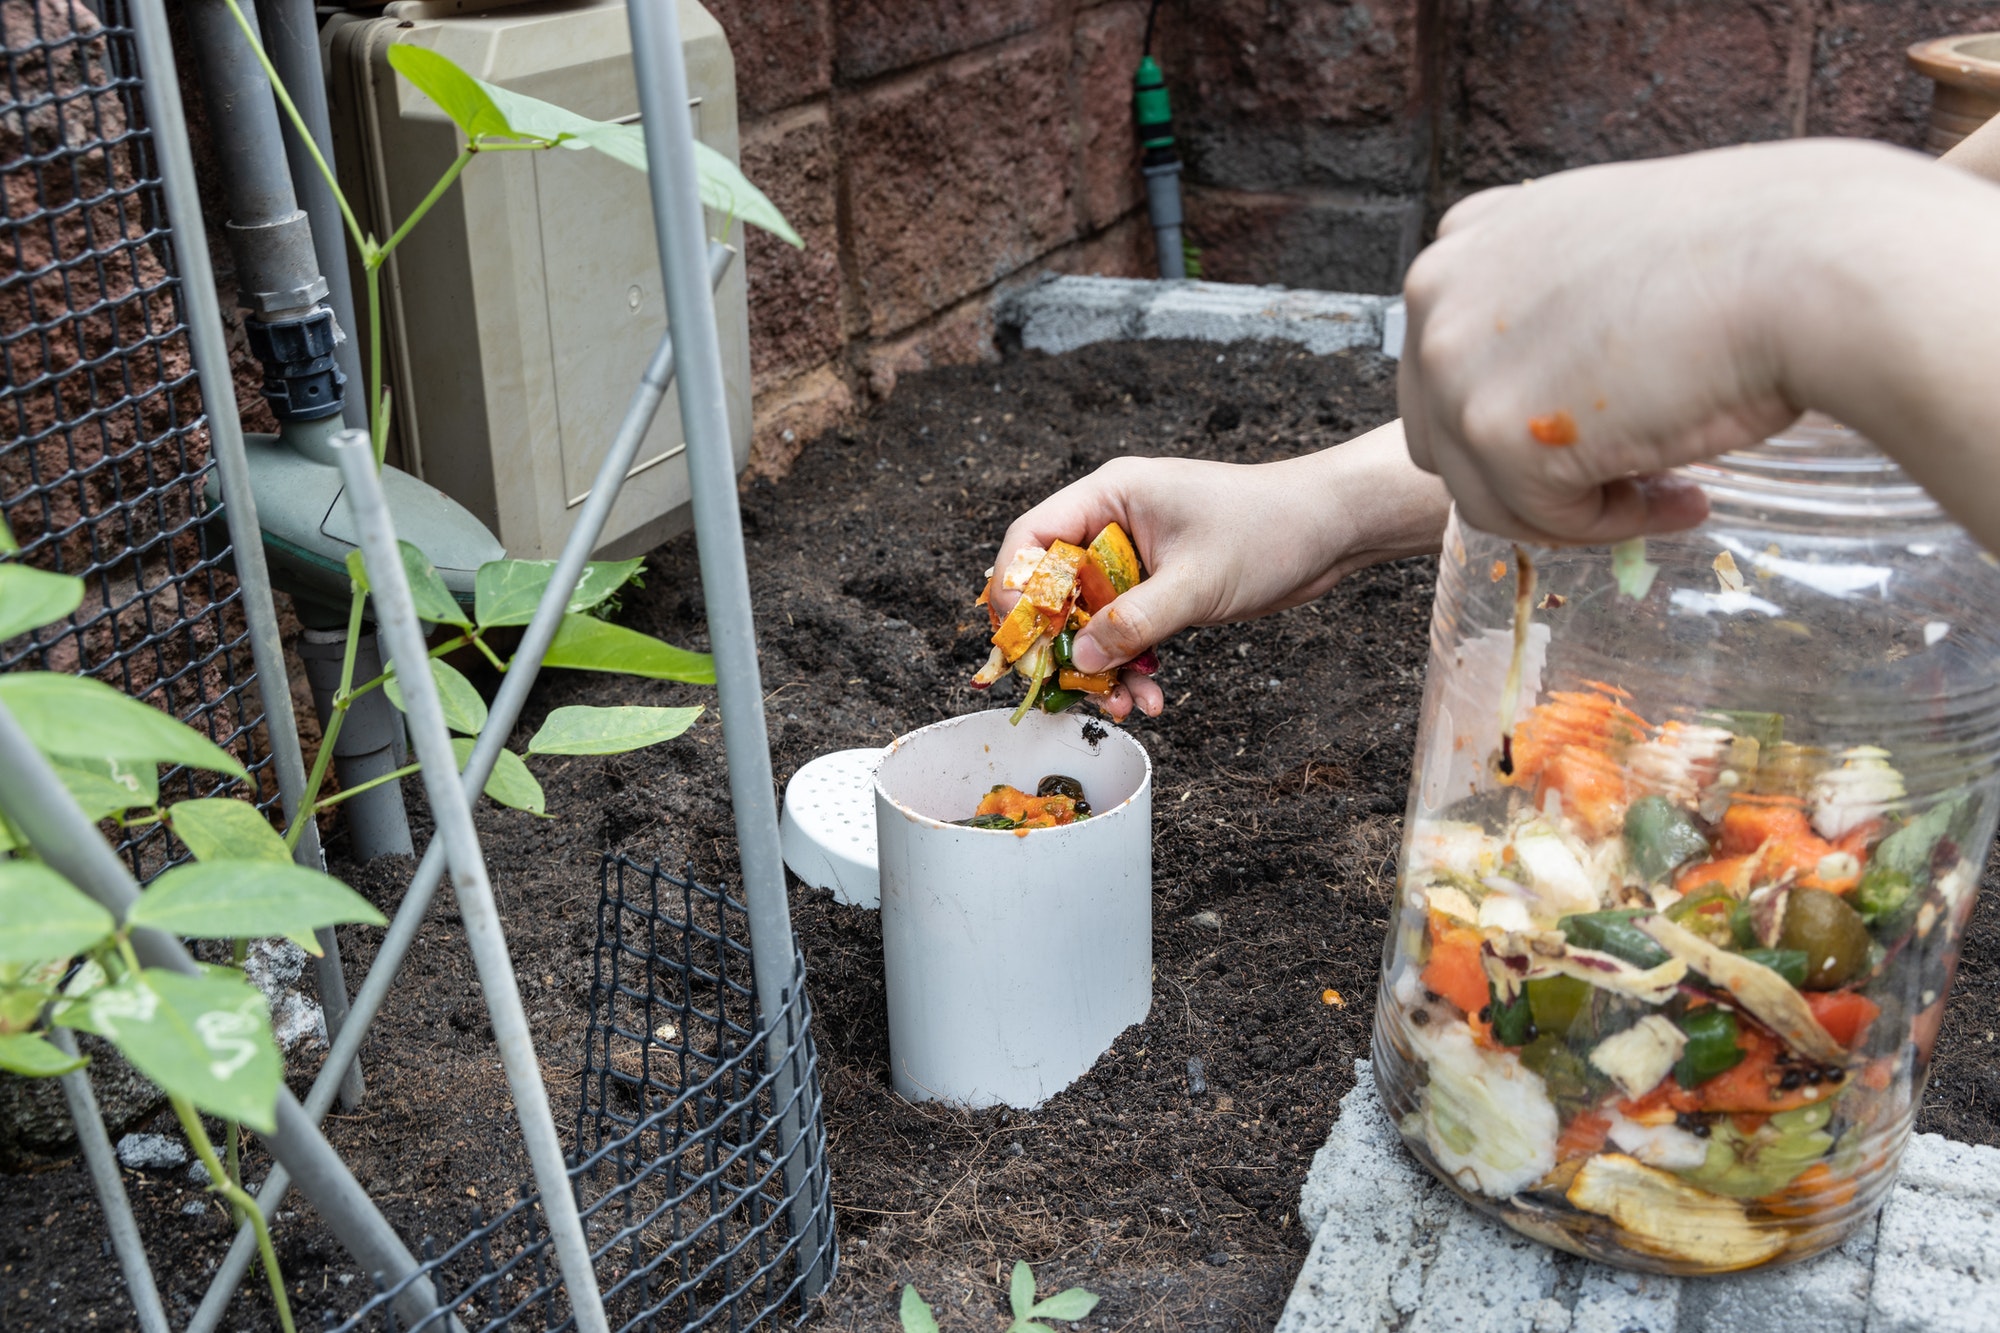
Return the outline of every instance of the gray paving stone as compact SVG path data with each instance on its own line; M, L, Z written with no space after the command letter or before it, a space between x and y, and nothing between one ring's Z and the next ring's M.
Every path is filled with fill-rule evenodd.
M2000 1151L1923 1134L1912 1137L1898 1180L1881 1212L1842 1246L1805 1264L1730 1277L1684 1280L1624 1272L1547 1249L1467 1208L1409 1157L1376 1098L1369 1064L1357 1061L1358 1079L1301 1192L1300 1219L1316 1237L1278 1325L1279 1333L1887 1333L2000 1333Z
M1064 276L1051 278L1010 297L999 310L1000 324L1017 332L1023 347L1055 354L1100 341L1136 339L1183 339L1218 342L1254 340L1295 342L1316 353L1383 345L1384 313L1391 298L1369 295L1215 283Z

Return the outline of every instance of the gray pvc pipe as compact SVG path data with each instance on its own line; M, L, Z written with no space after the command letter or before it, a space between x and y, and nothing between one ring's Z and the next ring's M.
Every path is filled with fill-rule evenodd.
M179 243L174 247L192 359L197 370L238 578L281 805L288 823L297 818L306 778L289 683L234 394L234 384L203 226L178 76L161 0L134 0L132 18L141 70L143 102L152 134L169 224ZM322 950L314 968L330 1041L337 1037L348 1011L348 998L337 938L330 927L315 933ZM309 821L295 850L295 861L311 869L325 868L316 826ZM352 1109L364 1091L359 1063L352 1062L343 1071L342 1101Z
M189 0L185 7L228 210L225 230L237 259L240 298L265 319L304 312L328 294L314 254L310 224L297 205L279 125L276 101L253 50L222 0ZM255 13L246 9L245 16L255 30ZM183 235L202 236L200 229Z
M401 768L401 719L385 691L377 690L353 698L334 744L333 767L344 790L351 790ZM354 859L363 864L383 855L413 855L414 846L400 783L385 783L342 802L342 814L351 837ZM334 715L348 639L345 622L333 629L303 628L298 648L323 729ZM381 658L375 634L364 634L356 645L354 681L367 681L382 673Z
M1184 219L1180 186L1182 164L1177 161L1161 165L1142 168L1146 186L1149 217L1155 231L1158 264L1161 277L1170 280L1184 279L1186 275L1185 254L1182 233Z
M436 822L435 840L443 843L464 928L531 1163L578 1329L583 1333L609 1333L588 1244L533 1043L467 797L455 765L450 736L429 665L428 650L411 595L367 431L347 431L335 437L335 449L369 579L378 628L396 670L407 726Z
M123 922L140 891L130 872L77 805L4 705L0 705L0 808L46 863ZM391 1284L417 1274L417 1262L289 1091L279 1085L274 1132L260 1136L267 1149L297 1181L334 1234L366 1272L381 1272ZM199 966L176 937L154 929L138 927L129 937L142 965L198 976ZM401 1293L396 1309L412 1323L436 1309L435 1293L428 1278L419 1276Z
M721 707L727 763L753 954L754 976L777 1106L787 1108L778 1126L806 1297L816 1296L825 1279L809 1191L810 1171L801 1149L803 1125L791 1063L781 1055L796 1034L775 1030L791 981L795 951L789 912L720 350L713 299L701 267L705 231L677 6L672 0L639 0L627 8L668 320L678 344L679 396L700 568Z
M660 342L631 399L618 432L603 460L517 652L460 779L469 805L474 804L524 706L576 586L604 528L624 480L673 380L675 359L670 332ZM445 869L444 845L433 837L378 948L374 963L355 997L349 1028L333 1041L330 1053L305 1102L307 1112L316 1125L331 1105L334 1085L329 1071L354 1062L368 1030L387 995L427 912ZM255 1232L246 1224L239 1229L186 1333L214 1333L226 1305L255 1255ZM257 1196L258 1209L269 1219L281 1204L290 1179L281 1167L272 1169ZM710 244L710 285L718 285L736 253L727 246Z
M356 309L348 259L347 239L338 201L287 117L281 117L281 127L296 197L310 221L317 267L329 286L327 301L344 336L335 346L335 359L349 386L343 406L343 420L349 428L365 428L367 412ZM288 91L321 155L330 166L335 160L314 0L258 0L257 11L266 53Z
M60 1081L86 1162L142 1333L170 1333L170 1328L122 1181L118 1164L85 1069L78 1069L62 1076ZM73 1034L59 1027L49 1033L52 1043L73 1059L79 1054Z

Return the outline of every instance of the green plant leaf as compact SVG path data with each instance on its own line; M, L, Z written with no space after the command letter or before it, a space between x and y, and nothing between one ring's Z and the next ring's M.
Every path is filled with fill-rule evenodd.
M715 679L713 659L708 655L678 648L639 632L582 615L566 614L543 662L546 667L604 671L697 684L713 684Z
M93 821L138 807L150 808L158 803L157 764L53 756L51 763L69 794Z
M0 675L0 699L39 750L48 755L141 763L175 763L241 778L247 776L240 763L200 734L161 711L127 697L100 681L54 673L18 672Z
M903 1288L899 1313L903 1333L940 1333L933 1310L921 1298L913 1285L906 1284Z
M275 1106L283 1062L271 1034L265 998L238 973L220 969L192 977L150 967L60 1011L57 1022L88 1031L113 1042L134 1067L169 1094L185 1097L204 1111L268 1134L275 1129Z
M527 768L521 756L510 750L502 749L484 788L484 794L503 806L524 810L539 816L546 816L545 795L539 783ZM455 761L462 772L472 753L475 740L465 737L454 737L452 741Z
M56 997L55 984L61 978L70 960L65 959L27 964L12 963L0 964L0 1034L24 1033L36 1025L43 1007Z
M17 552L20 548L4 516L0 516L0 553L10 553Z
M10 860L0 862L0 929L0 963L37 963L56 958L67 958L102 941L117 925L111 914L52 869L40 863Z
M595 121L549 103L483 82L480 87L520 137L540 139L570 150L592 149L636 170L648 170L643 128L636 124ZM730 157L697 140L695 145L698 188L705 207L762 228L795 247L803 248L803 240L763 192L748 180Z
M433 624L449 624L470 629L472 623L447 587L426 555L411 543L399 540L398 545L416 613L421 620ZM357 549L348 553L346 563L350 576L361 590L367 593L370 589L361 552Z
M29 630L64 619L80 606L85 589L82 579L50 573L19 564L0 565L0 643Z
M317 954L311 932L320 927L344 923L387 924L381 913L347 886L325 874L285 861L218 859L170 868L145 890L127 916L127 926L150 926L179 936L197 938L288 937Z
M1069 1321L1077 1321L1086 1318L1100 1302L1100 1297L1080 1287L1072 1287L1034 1305L1029 1313L1032 1317Z
M1017 1260L1011 1272L1009 1291L1010 1304L1016 1321L1030 1317L1034 1301L1036 1286L1030 1266L1023 1260Z
M481 629L529 624L555 568L555 561L500 560L481 565L476 577L475 619ZM577 614L588 611L622 588L643 565L643 557L621 562L593 562L586 565L566 609Z
M50 1077L64 1074L84 1066L88 1061L81 1056L71 1057L38 1033L12 1033L0 1035L0 1069L23 1077Z
M431 658L429 664L447 726L453 731L474 736L484 727L488 714L487 705L476 689L462 673L441 659ZM383 685L386 695L398 710L408 711L399 685L393 674Z
M246 801L224 798L202 798L178 802L169 809L170 827L198 861L227 860L288 863L292 860L282 837L271 826L265 816Z
M448 58L428 48L409 44L391 44L386 55L392 67L443 111L474 141L486 136L517 138L526 137L517 133L489 95L486 87Z
M704 710L700 707L667 708L632 706L607 707L567 706L553 710L527 746L527 755L603 755L624 753L666 741L684 733Z
M1615 544L1611 550L1613 578L1622 594L1634 600L1643 600L1649 591L1659 571L1659 566L1649 561L1646 556L1646 543L1642 536Z

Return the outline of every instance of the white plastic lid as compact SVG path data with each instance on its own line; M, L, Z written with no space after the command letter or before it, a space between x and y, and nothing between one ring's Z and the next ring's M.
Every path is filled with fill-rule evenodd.
M839 903L874 909L880 905L874 783L877 767L886 751L879 749L853 749L824 754L801 767L787 784L781 822L781 846L785 864L807 885L830 889Z

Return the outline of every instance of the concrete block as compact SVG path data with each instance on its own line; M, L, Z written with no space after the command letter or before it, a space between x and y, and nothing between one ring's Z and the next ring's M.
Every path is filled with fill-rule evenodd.
M1053 278L1010 297L998 312L1002 328L1016 331L1024 348L1058 354L1095 342L1136 339L1180 339L1226 343L1249 340L1293 342L1320 354L1356 347L1380 348L1386 298L1370 295L1211 283L1068 276Z
M1002 327L1017 330L1024 348L1058 355L1094 343L1142 337L1141 318L1160 284L1145 280L1084 276L1057 277L1020 293L999 311Z
M833 44L827 0L707 0L707 7L724 29L734 58L740 116L747 118L826 95L831 85Z
M906 0L834 0L836 73L843 82L857 81L1052 25L1060 9L1055 0L927 0L913 5Z
M2000 1323L2000 1151L1923 1134L1912 1138L1900 1175L1882 1212L1840 1247L1803 1264L1719 1278L1678 1279L1624 1272L1548 1249L1474 1212L1410 1159L1376 1097L1369 1064L1357 1061L1357 1080L1301 1191L1300 1218L1316 1237L1278 1325L1279 1333L1445 1333L1906 1333L1994 1333Z

